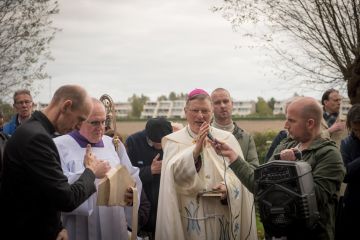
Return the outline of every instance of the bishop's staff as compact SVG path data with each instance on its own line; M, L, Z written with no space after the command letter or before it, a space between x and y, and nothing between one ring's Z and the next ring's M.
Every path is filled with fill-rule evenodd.
M116 128L117 126L116 122L116 118L115 105L111 97L107 94L103 94L100 98L100 100L103 104L105 106L106 112L105 131L108 131L109 129L113 129L114 133L113 139L113 143L115 147L115 150L118 151L120 140L119 136L118 136ZM112 124L112 128L111 126Z

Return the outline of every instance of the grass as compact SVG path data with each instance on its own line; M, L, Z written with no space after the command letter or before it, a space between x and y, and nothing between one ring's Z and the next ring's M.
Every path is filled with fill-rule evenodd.
M260 219L260 216L257 210L256 213L256 221L257 231L258 239L265 239L265 234L263 225Z

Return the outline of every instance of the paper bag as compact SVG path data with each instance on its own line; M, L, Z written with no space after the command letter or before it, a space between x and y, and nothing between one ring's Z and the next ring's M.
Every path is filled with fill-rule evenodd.
M126 190L129 186L132 188L134 199L133 197L132 218L132 231L129 237L130 240L137 240L138 216L138 204L139 206L138 197L138 192L135 186L135 182L129 173L126 167L119 164L118 166L110 170L106 175L99 183L98 187L97 204L99 206L128 206L124 199Z
M124 198L126 191L128 187L135 187L135 182L129 173L125 166L119 165L116 167L111 169L106 175L99 183L98 187L97 204L99 207L100 205L107 206L128 206Z

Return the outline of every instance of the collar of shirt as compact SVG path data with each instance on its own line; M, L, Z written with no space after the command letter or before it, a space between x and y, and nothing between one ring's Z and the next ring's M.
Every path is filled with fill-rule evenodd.
M235 127L232 121L231 122L230 124L226 125L222 125L218 124L214 119L212 126L216 128L224 130L232 133L233 132Z
M76 142L81 146L79 147L86 148L87 144L90 144L92 148L93 147L103 148L104 146L103 140L100 140L100 141L96 143L92 143L90 142L76 130L69 133L70 136L74 138Z

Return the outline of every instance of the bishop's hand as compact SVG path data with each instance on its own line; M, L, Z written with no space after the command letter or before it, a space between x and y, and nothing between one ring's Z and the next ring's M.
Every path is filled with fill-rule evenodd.
M200 129L197 136L195 148L194 147L193 154L194 160L196 161L200 155L201 152L203 148L204 142L206 138L209 131L210 125L206 122L204 121L200 127Z

